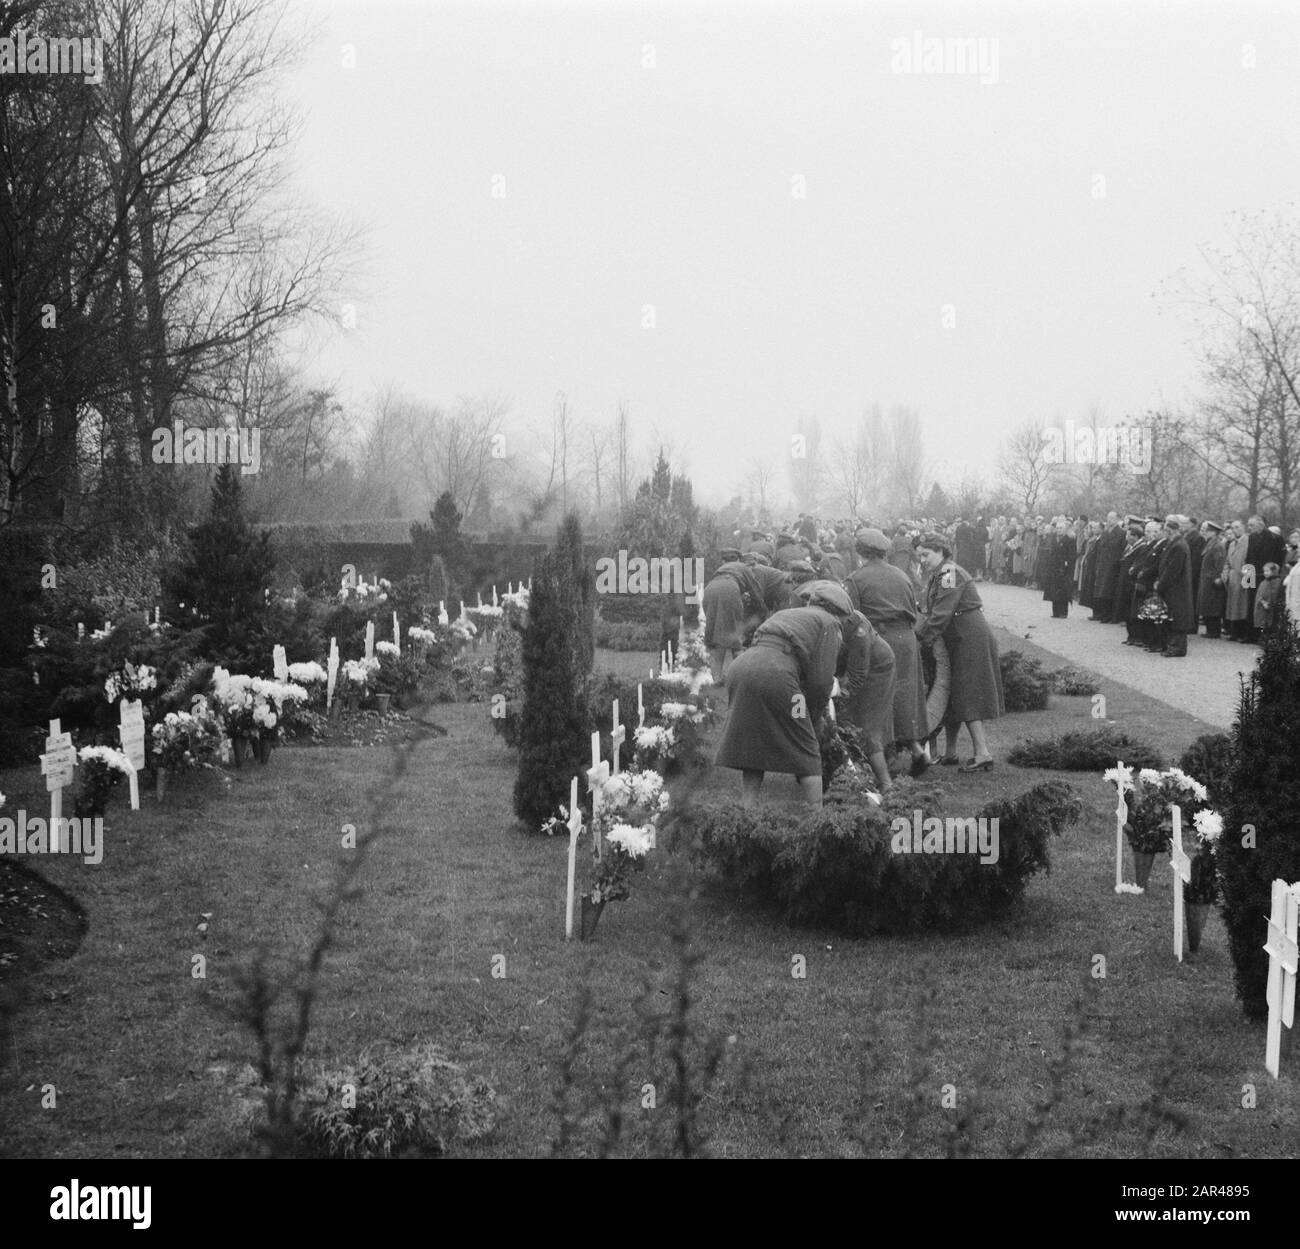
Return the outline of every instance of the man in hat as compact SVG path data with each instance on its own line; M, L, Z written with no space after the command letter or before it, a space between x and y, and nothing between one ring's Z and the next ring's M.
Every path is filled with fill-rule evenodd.
M800 597L797 592L799 587L818 578L817 570L809 560L799 559L792 562L788 570L789 576L789 594L786 608L804 607L806 599Z
M1120 562L1114 607L1114 618L1125 624L1127 634L1124 645L1146 645L1145 636L1137 617L1140 602L1135 605L1136 591L1135 573L1137 565L1145 556L1151 544L1145 532L1143 517L1129 515L1126 519L1127 533L1126 547Z
M1223 538L1223 525L1207 520L1201 527L1204 544L1199 565L1196 610L1199 620L1205 624L1205 637L1217 639L1221 637L1222 620L1226 605L1226 591L1223 581L1223 573L1227 557L1226 543Z
M1183 531L1187 518L1179 515L1169 515L1164 523L1165 537L1160 547L1155 588L1163 601L1170 617L1162 626L1164 657L1185 657L1187 653L1187 634L1196 632L1196 617L1193 606L1190 551Z
M783 532L777 536L774 563L777 567L787 569L796 561L806 559L808 555L807 546L794 535L788 532Z
M1285 541L1279 532L1275 533L1267 528L1262 516L1254 515L1249 518L1247 524L1248 535L1243 573L1243 586L1247 591L1246 612L1244 631L1246 641L1257 641L1259 632L1254 623L1255 614L1254 607L1259 583L1263 578L1263 565L1272 562L1280 565L1285 561L1286 549Z

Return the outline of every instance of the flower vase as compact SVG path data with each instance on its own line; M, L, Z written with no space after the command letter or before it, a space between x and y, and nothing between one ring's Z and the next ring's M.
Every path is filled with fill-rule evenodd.
M1186 927L1188 947L1189 951L1194 953L1198 951L1200 946L1205 924L1212 907L1212 903L1198 902L1185 902Z
M391 694L385 693L375 694L376 709L381 717L388 714L391 701Z
M1132 850L1134 868L1135 882L1139 888L1146 889L1155 857L1154 853Z
M597 923L605 905L603 901L598 903L593 902L590 894L582 894L581 899L581 919L580 940L586 941L593 936Z
M274 737L269 734L261 734L257 740L256 747L257 758L260 764L264 766L269 762L274 741Z
M169 770L165 767L159 766L156 771L156 798L159 803L164 801L168 785L169 777Z
M244 740L243 736L231 735L231 755L234 768L242 768L244 749Z

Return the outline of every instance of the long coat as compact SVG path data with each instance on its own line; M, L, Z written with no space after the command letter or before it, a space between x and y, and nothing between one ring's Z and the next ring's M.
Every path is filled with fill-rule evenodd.
M1120 562L1120 570L1112 614L1116 620L1125 621L1135 617L1145 595L1138 593L1135 583L1138 571L1149 554L1151 543L1144 538L1125 550Z
M724 679L729 697L728 713L716 759L717 766L745 770L770 771L805 776L821 774L821 758L816 726L829 702L842 635L838 618L819 608L805 607L775 613L755 631L754 644L733 661Z
M944 725L993 719L1003 714L1005 707L997 643L982 611L982 602L974 582L965 570L948 560L930 575L924 589L922 605L924 615L915 628L921 645L942 638L949 653L951 685Z
M860 611L854 611L842 624L843 641L837 662L836 675L840 680L843 718L861 731L867 754L880 752L894 740L893 723L893 705L895 682L895 658L892 650Z
M1108 611L1113 603L1118 585L1120 560L1125 548L1126 534L1123 526L1117 525L1103 532L1097 543L1094 582L1092 596L1095 604Z
M1216 535L1206 545L1202 553L1196 609L1199 617L1220 618L1224 615L1228 595L1221 579L1227 556L1226 545L1221 535Z
M1248 540L1246 534L1231 540L1228 546L1224 575L1226 594L1226 603L1224 618L1231 621L1247 620L1250 605L1247 591L1242 584L1242 570L1246 560Z
M1170 627L1173 631L1191 634L1197 632L1197 619L1193 604L1191 573L1191 558L1186 538L1180 535L1165 542L1160 549L1156 588L1172 617Z
M1044 601L1069 601L1073 593L1073 576L1077 553L1075 538L1069 533L1052 535L1042 549L1041 564L1041 581Z
M893 651L895 659L895 682L893 706L893 728L895 739L908 742L917 741L927 736L926 695L920 652L914 632L919 613L912 581L907 574L880 559L866 559L860 567L849 575L845 587L854 608L862 613Z
M1086 539L1083 556L1080 562L1078 603L1082 607L1092 607L1094 603L1094 592L1096 580L1096 568L1097 550L1100 540L1100 535L1094 535Z

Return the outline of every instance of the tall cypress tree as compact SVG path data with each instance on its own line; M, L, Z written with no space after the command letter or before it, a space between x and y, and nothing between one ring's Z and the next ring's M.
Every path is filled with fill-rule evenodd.
M1291 623L1267 641L1256 669L1243 683L1234 735L1235 758L1222 838L1217 855L1222 884L1223 914L1235 968L1236 991L1246 1017L1253 1019L1265 1018L1268 957L1264 950L1273 879L1281 878L1290 883L1300 881L1300 772L1295 765L1295 744L1300 734L1300 634Z
M582 587L570 545L560 545L537 560L533 574L527 624L523 640L524 698L519 735L519 767L514 790L514 810L533 832L569 800L570 780L585 768L590 734L587 693L589 669L582 666L583 645L579 636L584 609ZM590 599L585 609L590 629Z

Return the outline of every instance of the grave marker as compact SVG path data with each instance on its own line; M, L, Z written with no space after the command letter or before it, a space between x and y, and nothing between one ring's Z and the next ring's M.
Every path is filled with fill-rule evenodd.
M567 870L566 919L565 924L566 940L571 940L573 935L577 844L583 825L578 799L578 778L574 777L571 782L570 807L569 819L567 825L570 834Z
M1185 908L1182 884L1191 881L1191 860L1184 851L1182 843L1181 808L1176 804L1170 804L1173 829L1171 847L1171 867L1174 873L1174 945L1176 957L1180 963L1183 959L1183 941Z
M612 751L613 775L617 776L620 772L620 757L621 747L626 740L626 729L620 722L619 699L613 699L611 739L612 737Z
M365 647L364 658L368 661L374 658L374 648L375 634L374 621L367 622L365 637Z
M142 704L139 700L129 701L123 699L120 704L120 719L119 734L123 749L131 769L128 777L130 789L131 810L139 810L138 772L146 766L145 741L145 727Z
M273 649L273 671L276 681L283 682L288 681L288 668L286 652L283 645L276 645Z
M498 594L495 584L492 589L492 604L494 608L499 607Z
M641 683L638 683L637 690L638 716L638 728L644 727L645 719L645 714L643 698L643 688Z
M398 653L400 656L401 646L400 631L397 611L395 610L393 614L394 642L398 649Z
M1269 955L1269 969L1266 996L1268 1012L1265 1067L1276 1080L1279 1076L1282 1025L1293 1027L1298 952L1298 896L1300 886L1287 884L1282 878L1272 881L1271 912L1268 922L1265 949Z
M1116 774L1117 795L1116 818L1116 842L1115 887L1117 892L1122 892L1124 836L1123 828L1128 819L1128 810L1125 792L1126 777L1130 774L1121 761L1117 761Z
M339 654L336 637L332 636L327 666L327 710L331 707L335 691L340 663Z
M62 789L72 782L76 761L76 751L72 744L71 734L61 732L60 720L56 719L49 722L50 733L46 740L46 751L41 757L41 771L46 777L47 791L51 794L50 837L51 852L59 851L59 837L62 819Z
M601 857L603 848L599 828L599 817L602 801L602 787L610 777L610 768L608 763L600 759L600 731L592 731L592 765L588 772L588 789L592 796L592 831L594 852L598 861Z

